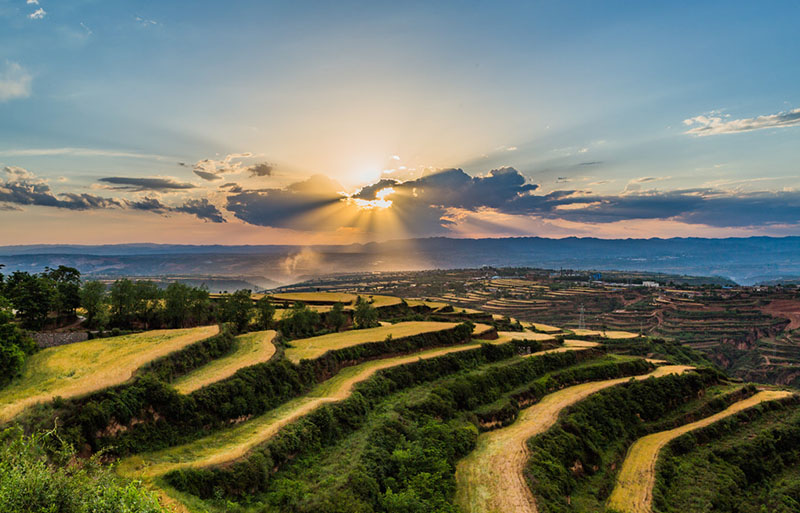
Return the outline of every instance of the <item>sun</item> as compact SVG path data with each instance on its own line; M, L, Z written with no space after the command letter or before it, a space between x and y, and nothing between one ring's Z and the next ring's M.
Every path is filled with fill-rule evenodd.
M358 198L353 198L353 200L359 209L366 210L385 210L392 206L393 201L385 198L395 192L392 187L387 187L380 190L375 193L375 199L371 200L366 200Z

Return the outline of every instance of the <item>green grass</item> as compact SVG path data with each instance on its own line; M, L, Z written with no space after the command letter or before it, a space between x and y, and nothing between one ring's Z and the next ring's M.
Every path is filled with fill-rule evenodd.
M173 330L157 330L131 335L100 339L45 349L35 354L26 362L22 375L0 391L0 424L9 420L26 407L35 403L50 400L57 396L65 398L77 396L119 384L129 379L138 368L151 361L218 333L218 326Z
M185 395L212 383L219 381L231 376L238 370L245 367L268 361L277 352L273 342L277 332L273 330L254 332L241 335L236 338L236 347L233 353L213 361L181 377L172 383L174 388Z
M390 335L395 339L448 329L455 327L456 323L431 322L426 321L412 321L399 323L387 326L360 330L354 330L291 341L291 347L286 350L286 357L296 363L303 359L313 359L319 357L329 350L340 349L361 344L375 342L382 342Z

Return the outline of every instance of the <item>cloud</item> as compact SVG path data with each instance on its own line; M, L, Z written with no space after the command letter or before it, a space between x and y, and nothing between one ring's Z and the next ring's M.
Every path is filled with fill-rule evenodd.
M17 62L5 61L4 67L0 71L0 102L8 101L13 99L30 97L31 92L31 86L32 76L21 66Z
M63 147L59 148L24 148L4 150L0 151L0 156L20 157L37 156L85 156L131 158L161 160L168 159L164 156L155 154L138 153L115 150L109 150L88 148L68 147Z
M197 187L190 183L186 183L178 182L171 178L154 178L114 177L99 178L100 182L111 184L108 188L114 190L120 190L137 192L148 191L156 191L160 192L193 189Z
M141 17L142 16L137 16L133 19L141 26L144 27L148 27L156 25L158 25L158 22L154 20Z
M46 15L46 11L40 7L37 10L27 16L31 19L32 19L36 20L41 19Z
M163 215L173 212L187 213L200 219L217 223L224 223L225 219L219 209L206 199L189 199L184 204L174 207L166 205L155 198L147 197L136 200L129 200L117 198L109 198L83 193L53 193L47 181L20 167L7 166L3 170L7 177L4 181L0 181L0 204L3 210L18 210L20 206L38 206L80 211L88 210L119 209L153 212Z
M252 166L248 169L252 176L264 177L265 176L271 176L274 168L272 164L265 162L259 163Z
M189 200L183 205L172 209L175 211L194 215L200 219L214 223L225 223L226 221L221 212L216 206L210 203L208 199L202 198L204 199L193 199Z
M322 175L315 175L307 180L292 184L283 189L252 190L239 192L229 195L227 199L226 209L236 217L252 225L313 230L331 228L333 221L330 217L326 219L312 219L313 214L322 209L342 203L346 198L339 191L343 190L339 184Z
M23 168L13 167L5 167L4 170L8 177L4 182L0 182L0 202L16 205L44 206L74 210L84 210L110 208L120 208L124 205L118 200L110 198L105 198L89 194L80 194L70 193L54 194L46 180L38 178Z
M208 181L212 181L222 179L223 175L239 173L252 168L245 165L242 160L254 157L252 153L248 153L229 154L221 160L209 159L204 159L197 162L193 165L193 172L198 176Z
M690 118L683 121L684 125L690 128L684 133L692 135L704 136L746 132L772 128L782 128L800 125L800 108L794 110L768 115L764 115L753 118L733 119L728 119L715 112Z
M39 1L37 0L28 0L25 2L29 5L39 5Z

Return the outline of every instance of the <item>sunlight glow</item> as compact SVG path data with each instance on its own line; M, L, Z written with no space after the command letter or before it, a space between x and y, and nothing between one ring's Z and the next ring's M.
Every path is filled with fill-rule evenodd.
M358 207L363 210L382 209L388 209L392 204L392 200L386 199L386 197L394 193L394 189L391 187L387 187L375 192L376 199L372 200L366 200L358 198L353 198L353 200Z

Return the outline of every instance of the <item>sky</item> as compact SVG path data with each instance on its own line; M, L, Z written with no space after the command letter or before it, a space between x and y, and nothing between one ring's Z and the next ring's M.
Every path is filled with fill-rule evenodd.
M800 235L800 43L798 2L617 2L613 1L479 2L180 2L0 0L0 245L47 243L335 244L418 237L586 236L608 238L772 236Z

